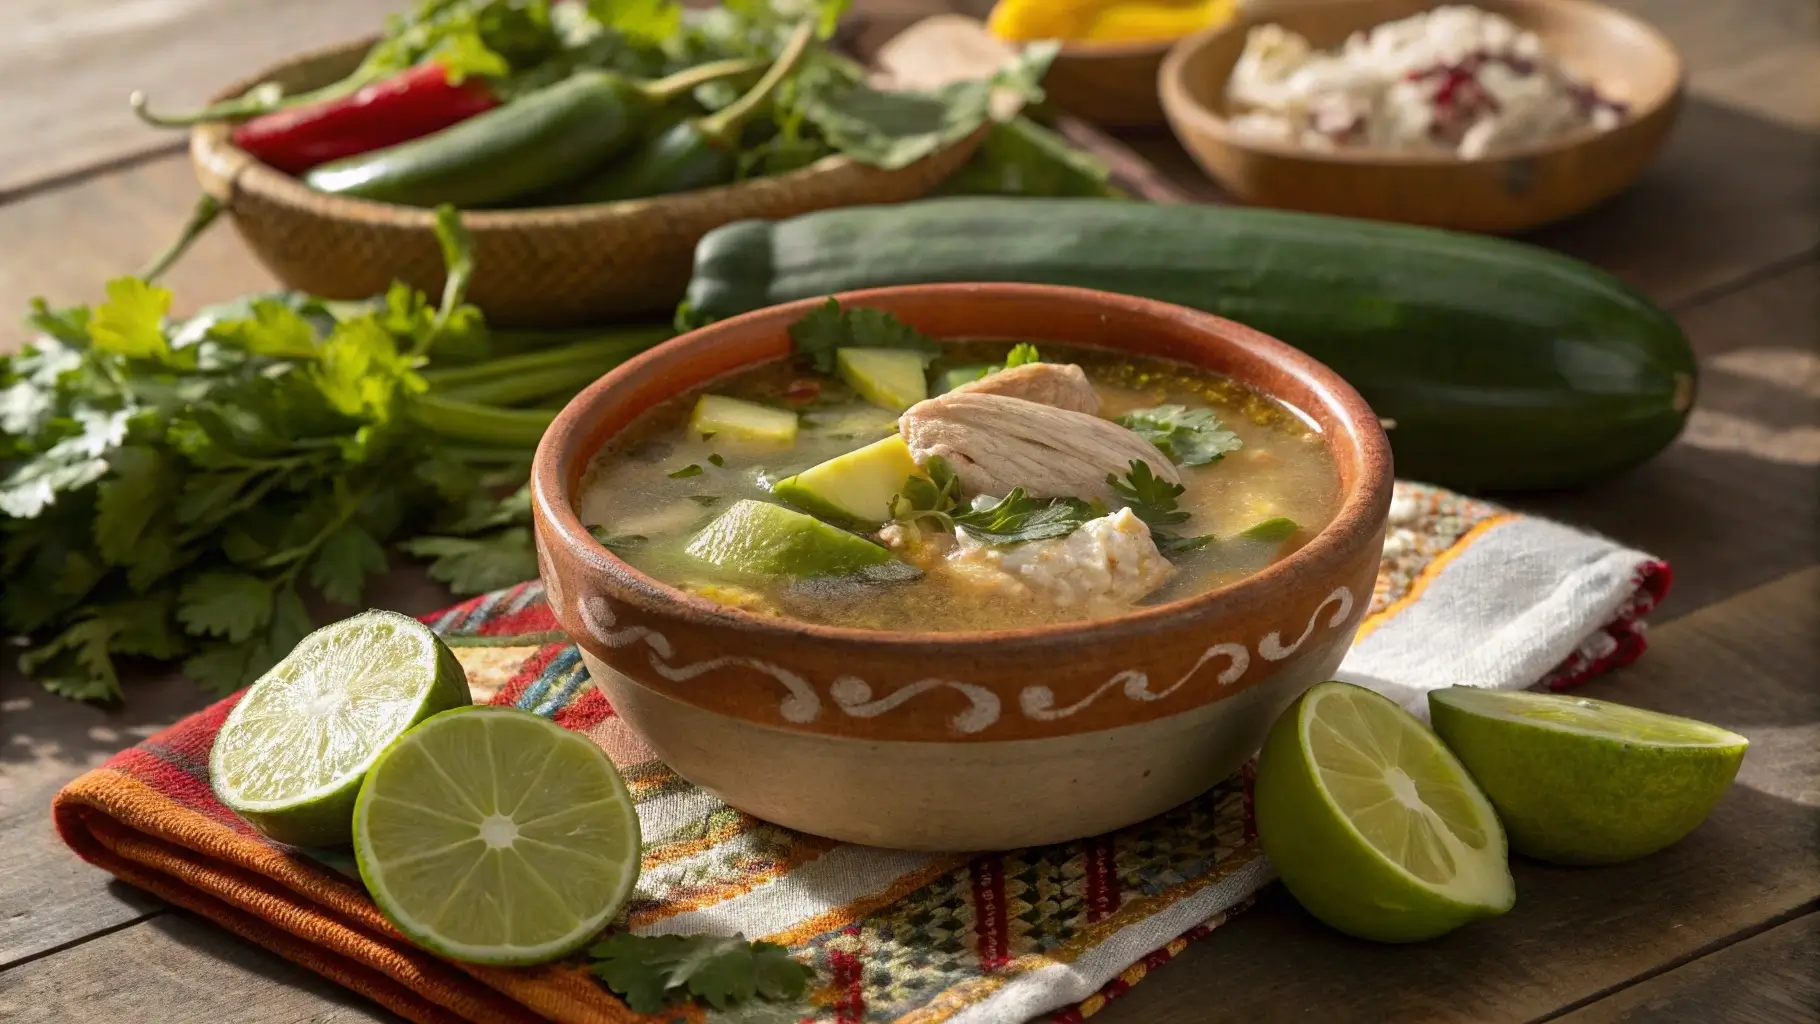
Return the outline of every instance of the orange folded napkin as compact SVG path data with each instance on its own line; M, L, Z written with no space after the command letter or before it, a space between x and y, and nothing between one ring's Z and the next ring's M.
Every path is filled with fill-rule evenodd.
M1057 1021L1081 1021L1240 908L1273 876L1250 827L1248 771L1164 815L1108 835L1051 847L977 856L945 856L867 848L796 833L738 812L668 771L590 685L574 646L554 644L534 649L467 648L461 652L477 697L542 714L595 740L618 765L637 803L645 844L641 879L618 925L640 934L743 934L781 943L816 975L800 1006L760 1004L723 1013L688 1004L651 1018L632 1012L590 975L581 959L529 969L479 967L443 960L412 945L388 925L365 894L347 851L293 849L264 839L215 800L206 778L209 749L236 696L184 720L74 781L55 797L54 821L65 842L84 859L419 1022L789 1021L816 1024L886 1020L909 1024L1004 1024L1052 1013ZM1567 685L1635 658L1643 649L1641 622L1668 585L1667 565L1601 538L1420 485L1399 484L1376 594L1344 674L1409 702L1450 678L1482 686ZM446 635L514 635L556 628L537 584L530 582L425 618Z

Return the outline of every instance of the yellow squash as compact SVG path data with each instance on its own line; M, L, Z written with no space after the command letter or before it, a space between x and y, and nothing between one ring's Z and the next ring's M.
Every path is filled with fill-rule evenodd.
M1045 39L1109 42L1165 41L1180 38L1230 19L1238 0L998 0L988 19L988 28L995 36L1009 41L1024 42Z

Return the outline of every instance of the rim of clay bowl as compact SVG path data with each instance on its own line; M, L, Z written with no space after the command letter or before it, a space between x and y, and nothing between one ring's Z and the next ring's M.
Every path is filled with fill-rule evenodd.
M1625 119L1609 129L1584 128L1555 137L1474 157L1422 152L1406 153L1370 148L1319 150L1232 131L1228 117L1202 101L1186 76L1188 67L1214 40L1272 23L1274 19L1316 5L1304 2L1240 12L1229 21L1175 42L1159 70L1158 89L1165 109L1171 119L1184 121L1224 144L1249 151L1317 163L1372 166L1468 166L1536 158L1570 151L1651 120L1676 101L1686 86L1686 65L1672 42L1652 25L1624 10L1590 0L1475 0L1475 5L1490 13L1507 15L1511 9L1565 10L1582 19L1608 19L1641 37L1661 54L1671 73L1671 86L1648 98L1647 105L1631 104ZM1374 5L1379 0L1320 0L1318 7L1329 12ZM1427 9L1444 6L1449 0L1435 0Z
M613 369L565 405L538 445L532 472L534 514L587 572L605 578L613 597L652 613L712 622L780 643L809 636L832 641L865 642L883 651L963 651L985 647L1044 648L1063 642L1121 643L1179 626L1184 618L1216 617L1226 608L1244 608L1280 587L1311 585L1343 570L1377 536L1386 519L1393 478L1389 442L1366 401L1334 371L1288 344L1234 321L1167 303L1080 288L1007 283L973 284L954 283L889 287L836 294L842 305L867 306L902 298L961 304L971 301L1038 302L1089 317L1115 311L1162 325L1171 321L1199 335L1202 342L1234 349L1300 384L1317 402L1294 403L1263 383L1229 375L1290 406L1306 419L1325 412L1338 430L1319 429L1340 478L1341 501L1333 519L1306 545L1266 569L1227 585L1106 619L1072 621L1032 628L961 632L872 630L757 615L694 596L635 569L593 539L575 511L576 488L594 455L617 434L600 423L616 392L645 381L671 363L685 363L735 336L787 334L788 326L828 300L811 298L761 309L717 322L662 343ZM663 388L663 397L642 405L618 430L624 431L660 403L760 365L769 359L710 377L690 376L682 388Z

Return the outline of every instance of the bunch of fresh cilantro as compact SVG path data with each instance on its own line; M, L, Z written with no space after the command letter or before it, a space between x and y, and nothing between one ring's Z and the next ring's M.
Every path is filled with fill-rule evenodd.
M314 625L308 596L357 607L369 578L385 570L390 544L436 559L431 572L463 592L491 588L535 576L523 486L535 444L562 398L664 333L632 328L610 337L516 351L541 340L493 335L462 297L471 268L467 240L451 210L437 217L450 273L440 306L403 284L369 303L327 303L292 293L250 298L173 322L170 292L134 277L112 281L96 307L52 310L39 300L29 321L41 336L0 365L0 634L32 638L18 664L54 692L82 699L120 699L117 657L182 658L186 675L219 691L244 685L290 650Z

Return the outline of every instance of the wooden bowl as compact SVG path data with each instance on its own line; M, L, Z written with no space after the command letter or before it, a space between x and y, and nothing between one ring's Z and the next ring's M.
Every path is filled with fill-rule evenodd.
M582 475L600 447L655 405L725 375L789 356L788 327L824 300L789 303L729 319L662 344L608 374L571 401L542 439L532 473L535 526L547 600L614 708L676 772L742 810L798 830L858 843L925 850L1000 849L1062 841L1130 825L1190 799L1238 769L1256 751L1272 721L1295 697L1336 670L1370 601L1381 552L1392 482L1388 443L1366 403L1333 372L1295 349L1231 321L1159 302L1079 289L1013 284L947 284L878 289L839 296L843 303L885 309L932 336L1024 339L1096 346L1181 360L1253 384L1296 406L1318 424L1337 465L1342 495L1339 513L1308 545L1264 572L1229 586L1107 620L992 633L912 633L840 628L752 615L691 596L632 569L593 540L574 511Z
M1173 41L1102 43L1071 41L1063 44L1042 84L1049 101L1068 113L1105 127L1129 129L1155 127L1167 123L1158 88L1158 74Z
M468 296L495 325L511 327L587 326L630 315L670 312L686 291L696 243L713 228L741 219L780 219L827 208L870 203L895 203L920 198L967 161L982 136L978 135L906 167L887 171L834 155L796 172L664 197L563 208L470 212L462 217L474 240L476 273ZM262 163L232 144L228 124L201 125L192 132L191 157L202 189L226 205L237 228L261 262L286 286L331 299L360 299L381 293L396 279L435 295L442 287L443 265L429 210L324 194ZM218 99L238 95L259 82L278 81L289 91L334 81L353 69L372 41L367 40L286 63L230 88Z
M1612 8L1582 0L1476 0L1476 5L1537 33L1568 70L1631 108L1624 122L1609 130L1580 132L1477 159L1361 150L1318 151L1236 133L1225 118L1224 89L1252 28L1273 22L1304 36L1318 49L1332 49L1354 32L1441 5L1433 0L1327 0L1254 10L1219 28L1181 41L1165 60L1159 80L1163 103L1177 137L1203 168L1241 201L1257 205L1497 233L1524 231L1584 211L1629 186L1665 143L1679 110L1683 83L1682 63L1671 44L1646 23Z

